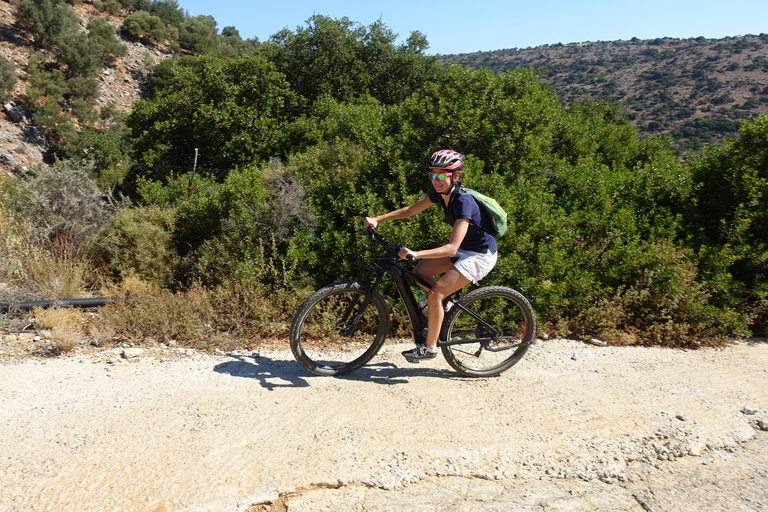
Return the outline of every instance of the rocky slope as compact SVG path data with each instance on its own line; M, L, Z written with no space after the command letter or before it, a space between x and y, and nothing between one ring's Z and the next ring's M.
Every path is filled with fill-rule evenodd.
M36 50L29 36L15 26L16 5L0 0L0 54L15 65L18 80L12 97L2 105L4 111L0 115L0 171L8 174L29 168L42 162L43 153L47 147L45 139L37 129L25 109L21 99L28 82L26 70L29 52ZM72 6L81 21L80 25L83 31L91 19L98 17L106 19L116 30L116 36L128 49L128 53L111 64L103 67L97 75L99 83L100 96L97 101L99 107L112 103L119 111L128 111L133 103L142 95L151 66L173 55L167 46L148 46L128 40L120 33L123 17L112 16L88 4Z
M442 56L442 63L452 60L474 68L484 67L499 72L521 68L532 68L542 71L542 80L552 85L565 103L592 98L606 98L618 103L626 116L647 133L671 133L684 147L699 148L701 144L733 135L738 129L739 122L768 112L768 33L718 39L675 39L637 40L548 45L531 48L502 50Z

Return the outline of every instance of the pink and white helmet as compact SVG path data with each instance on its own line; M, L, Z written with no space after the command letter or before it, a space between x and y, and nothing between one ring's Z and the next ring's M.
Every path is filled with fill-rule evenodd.
M445 150L440 150L432 154L427 163L427 167L432 168L439 168L449 170L457 169L461 170L463 167L463 156L459 153L451 150L443 149Z

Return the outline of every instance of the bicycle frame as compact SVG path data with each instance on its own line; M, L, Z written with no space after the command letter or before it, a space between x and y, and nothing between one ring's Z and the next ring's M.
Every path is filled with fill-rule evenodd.
M427 289L431 289L431 284L418 277L412 272L390 259L383 258L375 260L364 280L369 294L378 287L384 275L388 275L392 280L405 307L411 326L412 335L415 342L422 342L425 340L419 340L419 335L427 326L427 317L423 314L413 293L407 281L408 278Z
M360 315L370 303L370 295L379 285L384 275L388 275L392 280L405 307L411 326L413 341L417 343L425 341L419 339L419 334L427 328L427 318L422 312L407 280L409 279L427 290L431 289L432 285L398 263L395 256L374 259L372 265L363 281L366 285L367 294ZM485 319L463 306L450 295L446 300L455 307L459 307L487 328L494 329ZM480 339L466 340L438 340L438 347L471 343L476 343L480 341L490 341L489 337L487 340ZM399 248L390 244L374 231L370 229L369 233L391 252L395 254L399 252Z

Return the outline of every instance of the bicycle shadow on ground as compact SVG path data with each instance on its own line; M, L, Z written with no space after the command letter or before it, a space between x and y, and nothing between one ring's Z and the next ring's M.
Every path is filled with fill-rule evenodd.
M258 357L227 354L235 360L218 364L214 368L214 372L233 376L258 380L265 389L270 390L283 387L309 387L309 383L300 374L301 367L294 361L275 360L259 355Z
M366 365L359 369L348 374L334 377L341 380L361 381L366 382L375 382L388 385L403 384L410 384L412 378L419 377L423 377L441 379L447 379L464 378L456 373L448 370L439 368L423 367L418 365L398 366L392 363L384 362L374 362Z
M399 367L392 363L384 362L376 362L370 363L349 374L335 377L319 376L307 371L294 361L274 360L260 355L257 357L229 354L234 360L218 364L214 368L215 372L243 378L258 380L263 388L270 390L283 387L310 387L309 379L321 378L322 379L333 378L344 380L371 382L388 385L409 384L414 377L423 377L445 379L467 378L446 369L414 366Z

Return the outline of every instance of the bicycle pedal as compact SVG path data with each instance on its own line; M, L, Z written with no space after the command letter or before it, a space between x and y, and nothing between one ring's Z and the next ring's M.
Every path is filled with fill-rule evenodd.
M405 358L407 362L414 364L419 364L420 362L420 360L415 359Z

